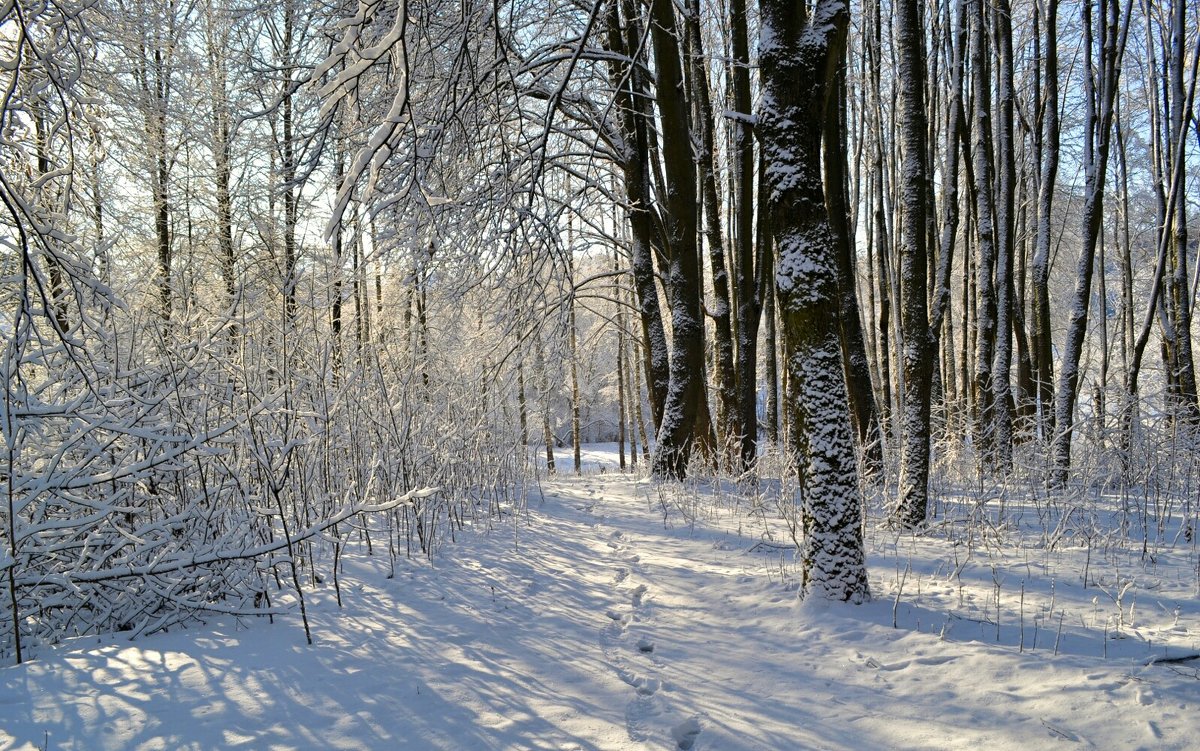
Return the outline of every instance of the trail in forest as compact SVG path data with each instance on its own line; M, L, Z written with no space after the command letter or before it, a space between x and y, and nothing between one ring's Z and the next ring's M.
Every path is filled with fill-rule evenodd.
M127 642L118 636L86 637L47 651L26 665L0 669L0 748L107 749L599 749L930 749L1031 747L1185 749L1195 744L1194 720L1200 707L1200 666L1188 662L1146 666L1144 634L1171 650L1195 642L1200 615L1182 569L1159 568L1156 582L1140 582L1169 613L1159 618L1147 596L1137 614L1141 636L1101 637L1104 613L1095 588L1076 591L1062 579L1022 581L1026 623L1005 610L999 624L987 622L983 605L1007 571L1038 572L1029 560L961 567L959 581L947 582L945 549L935 540L880 546L869 555L875 601L865 606L820 607L797 602L794 563L771 513L698 485L663 488L645 480L612 472L552 479L524 512L487 531L467 529L434 560L398 560L394 577L387 559L350 554L342 578L344 608L337 607L329 580L308 594L316 644L308 648L296 619L215 621L204 627ZM1031 623L1052 590L1056 617Z

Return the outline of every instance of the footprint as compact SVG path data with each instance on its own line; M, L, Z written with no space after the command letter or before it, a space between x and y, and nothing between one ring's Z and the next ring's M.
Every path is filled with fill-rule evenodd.
M641 607L643 603L643 598L649 588L644 584L640 584L632 591L631 598L632 605L635 607Z
M614 576L614 583L619 584L626 580L631 572L626 568L622 568L617 570L616 574Z
M644 654L650 654L654 652L655 648L655 643L649 639L643 638L638 641L637 646L638 651Z
M628 622L628 616L614 609L607 611L606 616L614 621L623 625Z
M662 685L659 679L650 677L640 676L630 671L621 668L618 672L620 679L633 688L639 696L646 697L652 696L658 692Z
M690 751L693 749L695 742L701 731L701 727L698 718L694 716L671 728L671 735L676 744L676 747L682 751Z

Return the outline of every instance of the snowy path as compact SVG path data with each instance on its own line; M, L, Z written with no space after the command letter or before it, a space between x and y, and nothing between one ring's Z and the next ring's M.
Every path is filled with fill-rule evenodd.
M872 582L879 599L865 607L822 610L797 605L778 552L756 552L751 516L717 513L691 525L677 510L665 518L653 485L610 474L558 480L545 486L546 501L530 503L531 524L496 528L490 535L466 533L434 562L400 562L394 579L383 557L349 559L343 581L345 608L337 609L329 582L311 595L316 647L305 646L298 622L215 623L206 628L151 637L132 644L114 637L79 639L22 666L0 669L0 749L546 749L584 751L595 749L996 749L1032 747L1184 749L1200 745L1200 683L1193 668L1148 667L1133 659L1104 660L1084 643L1059 655L960 637L938 639L944 613L904 607L902 628L892 629L893 605L885 585L896 562L872 559ZM1193 601L1181 620L1183 641L1196 639L1197 609Z

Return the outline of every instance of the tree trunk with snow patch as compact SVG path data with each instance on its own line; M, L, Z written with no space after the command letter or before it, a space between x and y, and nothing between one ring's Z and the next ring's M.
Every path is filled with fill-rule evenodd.
M786 344L786 365L792 381L788 403L793 444L800 470L804 533L801 555L803 593L827 599L861 603L869 598L861 530L862 512L842 361L837 312L839 278L821 176L821 138L831 85L838 65L842 65L849 8L845 0L818 0L809 18L804 5L780 0L761 0L760 63L763 86L759 124L766 166L765 177L770 187L769 218L780 253L776 282Z

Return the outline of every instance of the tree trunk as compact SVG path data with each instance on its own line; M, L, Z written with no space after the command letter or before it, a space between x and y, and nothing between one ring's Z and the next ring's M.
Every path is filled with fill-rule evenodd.
M702 232L708 248L710 272L714 298L710 313L713 323L715 364L714 373L717 389L716 433L720 452L724 455L731 450L742 434L735 366L731 294L724 240L721 230L712 106L702 40L699 0L687 0L685 19L687 38L687 86L693 106L692 112L698 146L695 156L698 168L703 218Z
M826 117L823 138L823 160L827 207L834 239L839 279L839 320L846 380L852 417L862 464L861 469L866 477L877 478L883 470L882 441L860 315L854 265L854 251L849 219L846 154L845 81L844 70L838 70L829 106L838 114Z
M1095 252L1103 216L1103 196L1115 96L1128 28L1128 5L1123 20L1116 0L1102 0L1103 16L1096 25L1100 35L1098 50L1093 49L1093 20L1091 3L1082 5L1085 56L1084 101L1086 109L1083 163L1086 177L1081 233L1082 243L1076 271L1076 283L1066 340L1063 350L1056 400L1056 421L1058 428L1052 447L1053 465L1049 480L1050 487L1065 488L1069 472L1075 402L1078 394L1080 363L1087 326ZM1100 57L1093 63L1097 50Z
M928 281L927 236L928 188L930 181L927 144L927 115L925 107L925 50L917 0L904 0L896 6L896 43L900 59L897 71L900 89L898 100L902 157L900 195L901 211L900 262L902 350L904 393L901 427L901 470L896 522L910 529L923 525L927 514L928 480L930 457L930 393L933 350L927 308Z
M672 320L672 341L668 390L656 444L653 470L658 477L684 478L693 448L705 448L710 427L706 424L705 365L701 311L702 283L697 245L696 180L686 104L682 95L684 85L679 46L680 36L672 0L651 0L651 32L657 75L657 103L660 116L664 178L664 228L668 249L667 288Z
M1013 421L1011 401L1011 376L1013 325L1015 194L1014 83L1011 12L1009 0L997 0L992 14L994 35L997 45L999 69L998 86L999 121L997 127L998 176L996 202L996 338L993 377L994 431L996 468L1003 474L1010 469L1012 461Z
M737 327L735 331L738 423L741 431L740 455L742 470L749 469L757 454L757 356L758 334L763 307L763 279L764 261L771 251L769 243L756 249L754 169L754 141L749 122L752 108L746 0L731 0L729 17L732 59L730 69L733 119L730 155L731 162L733 241L733 263L737 310Z
M817 0L810 20L803 5L780 0L761 0L760 68L762 80L760 135L770 189L769 217L780 255L776 281L786 340L787 368L792 377L788 406L801 484L804 536L801 554L803 594L858 603L869 599L861 530L861 504L843 368L837 314L839 280L834 245L821 178L821 138L831 87L843 59L848 10L845 0Z
M1191 337L1191 312L1192 296L1189 282L1186 180L1172 181L1169 189L1173 194L1173 210L1163 224L1170 227L1170 273L1168 277L1166 307L1170 324L1168 348L1171 352L1171 380L1175 385L1172 393L1172 414L1193 427L1200 422L1200 405L1197 401L1197 387ZM1186 130L1192 115L1190 107L1185 109L1185 12L1189 4L1183 0L1172 0L1169 13L1170 33L1170 48L1167 55L1167 69L1170 92L1167 102L1169 148L1167 164L1186 163Z
M1031 272L1031 287L1033 323L1032 330L1038 421L1041 434L1048 441L1055 434L1053 399L1053 351L1048 280L1051 238L1052 211L1059 159L1059 144L1060 132L1058 112L1057 13L1059 0L1046 0L1045 7L1043 54L1044 58L1041 112L1041 170L1038 203L1036 241Z
M631 267L644 344L648 399L655 429L660 425L669 381L668 347L660 306L653 264L650 177L650 140L648 103L649 95L641 65L633 62L642 47L642 32L631 0L610 3L607 18L607 44L612 51L630 61L623 65L616 60L609 62L609 78L613 85L624 147L621 158L630 229Z
M974 390L976 407L974 436L980 462L984 466L993 466L995 457L995 406L993 375L993 362L995 353L997 304L995 270L996 260L994 202L992 191L992 144L990 67L987 63L990 58L982 0L971 0L971 46L974 106L973 123L974 194L976 205L978 237L975 292L977 302L976 325Z

